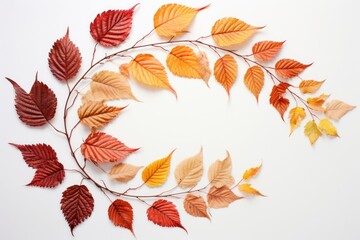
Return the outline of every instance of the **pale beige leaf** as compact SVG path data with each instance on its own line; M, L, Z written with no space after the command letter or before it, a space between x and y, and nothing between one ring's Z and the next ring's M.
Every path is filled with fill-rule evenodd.
M356 107L354 106L352 106L346 103L339 100L332 100L331 102L327 103L325 110L325 115L330 118L337 120L341 119L344 115Z
M291 109L289 113L290 125L291 129L290 130L290 136L294 130L299 126L301 121L306 117L305 109L301 107L295 107Z
M228 207L228 205L237 200L242 199L242 197L238 196L233 193L229 187L225 186L218 188L214 187L216 186L212 186L209 191L207 196L208 206L211 208L223 208Z
M178 164L175 170L175 177L179 187L185 188L190 187L194 187L200 180L203 174L203 154L202 147L200 151L200 152L194 156L191 157L184 160Z
M318 126L321 131L326 133L329 136L333 136L338 137L338 134L336 129L332 122L328 119L324 118L319 121L319 126Z
M242 184L238 186L239 191L243 192L244 193L253 195L257 195L265 197L267 197L261 193L257 190L250 185L252 184Z
M191 194L187 194L184 200L184 208L186 212L192 216L198 217L202 217L207 218L210 220L210 217L207 210L207 206L205 201L202 196L198 196Z
M198 61L199 61L200 69L200 73L201 77L205 82L207 85L210 78L212 72L210 66L209 61L205 52L203 51L199 51L197 55Z
M116 117L117 117L121 110L122 110L126 107L121 108L112 106L107 106L101 102L88 102L84 104L78 109L78 115L81 123L87 126L92 129L93 128L98 128L103 126L107 124Z
M218 160L213 163L209 168L208 173L208 179L211 184L216 187L219 188L223 186L229 186L234 182L234 178L231 174L232 168L232 163L231 158L229 154L229 152L227 152L227 157L222 161Z
M115 165L111 168L111 169L109 173L109 177L117 181L126 183L127 182L133 179L141 168L143 167L141 166L135 166L130 164L124 163L120 163Z
M126 78L130 78L129 65L130 67L129 63L123 63L125 64L121 64L119 67L119 70L120 74L126 77Z
M311 120L305 125L304 129L304 133L309 139L312 145L313 144L314 144L322 134L318 128L318 127L314 120Z

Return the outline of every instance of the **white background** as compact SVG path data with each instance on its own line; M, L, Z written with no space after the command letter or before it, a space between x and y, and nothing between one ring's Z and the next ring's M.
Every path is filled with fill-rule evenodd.
M170 176L164 190L174 186L173 171L179 161L196 153L203 146L206 169L214 160L224 158L227 149L233 158L233 174L238 180L245 169L263 163L263 169L252 184L268 197L264 198L258 197L237 201L225 209L211 210L212 221L191 217L184 212L181 200L172 199L178 207L183 225L187 228L189 235L180 229L161 228L146 220L146 205L138 202L132 202L135 211L134 230L138 239L230 239L246 239L250 240L271 239L340 239L355 240L360 239L360 169L359 156L360 116L357 108L335 124L341 137L336 139L322 138L312 147L303 134L302 126L289 137L288 119L284 123L268 102L268 95L272 86L271 80L267 80L258 105L253 97L245 88L242 78L247 66L239 61L240 75L232 90L230 99L212 76L209 89L202 81L176 78L169 74L170 82L178 92L178 101L170 92L146 89L131 81L133 92L143 103L132 102L113 124L103 129L132 147L142 147L139 152L129 157L126 161L138 165L146 165L152 161L165 156L175 148ZM152 29L152 18L158 7L169 1L97 1L92 0L70 1L11 0L1 2L0 13L1 30L0 47L1 161L0 238L9 240L18 239L73 239L59 206L62 190L81 181L78 175L68 172L64 183L54 189L43 189L25 186L32 178L34 171L26 166L19 152L6 143L32 144L44 142L53 146L61 162L69 169L74 166L64 139L49 127L31 128L21 123L16 114L14 106L14 91L4 77L10 77L15 80L28 92L31 87L37 70L40 78L55 91L58 98L57 116L52 122L62 129L62 110L66 94L66 87L52 77L47 64L48 52L55 40L63 36L69 25L71 39L78 45L83 57L82 73L89 64L94 42L89 33L89 24L97 14L108 9L127 9L140 2L135 12L132 32L126 43L119 47L128 46ZM210 8L199 13L189 33L183 37L190 39L209 34L211 26L217 19L227 16L237 17L255 26L267 25L251 42L266 40L286 41L279 57L293 58L305 63L315 63L301 75L306 79L327 80L319 93L331 93L331 99L340 99L353 105L359 105L359 36L358 25L360 19L356 0L333 1L311 1L268 0L234 1L207 0L190 1L180 0L177 2L198 8L211 2ZM89 183L85 182L95 198L95 208L91 217L74 230L75 239L135 239L128 230L113 226L106 215L109 202L101 192ZM82 126L75 131L75 145L79 145L89 132ZM152 53L164 62L165 56L161 50L147 49ZM94 169L94 177L108 181L106 174ZM244 44L241 53L249 54L252 44ZM139 192L154 193L163 189L144 189ZM127 188L111 182L111 186L120 190ZM208 49L211 64L217 59ZM140 182L139 176L130 185L134 187ZM153 34L147 42L160 40ZM106 65L106 69L116 70L115 65ZM76 121L75 108L71 120ZM97 57L104 56L100 48ZM207 184L204 176L202 185ZM116 50L108 49L108 54Z

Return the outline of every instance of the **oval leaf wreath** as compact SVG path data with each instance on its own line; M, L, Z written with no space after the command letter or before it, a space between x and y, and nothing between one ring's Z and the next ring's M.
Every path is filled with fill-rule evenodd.
M108 209L108 217L114 225L127 229L135 235L133 227L134 211L129 199L138 200L148 205L147 214L148 220L162 227L177 227L187 231L182 222L176 205L167 199L174 197L182 200L185 211L192 216L210 219L209 208L226 208L233 202L250 195L265 196L250 184L251 179L260 171L261 165L245 171L241 179L236 180L232 175L232 161L229 151L223 159L213 162L204 174L203 149L178 164L173 172L178 186L165 192L147 195L137 194L137 190L145 186L152 188L163 185L169 176L171 161L175 149L144 167L132 165L123 160L140 148L129 147L118 139L100 130L119 115L126 106L108 106L107 101L124 99L139 100L133 93L129 83L132 79L151 88L166 89L177 97L176 91L172 86L168 78L168 73L185 78L202 79L206 85L213 76L229 95L234 82L238 79L238 61L244 61L248 67L244 76L244 84L253 95L257 102L260 94L269 94L269 102L278 112L284 121L286 111L290 124L290 135L307 118L303 131L312 145L323 135L334 137L339 136L332 120L338 120L355 107L339 100L328 100L329 95L320 94L316 97L304 97L309 93L313 93L319 90L324 81L304 80L299 75L311 65L288 58L278 60L274 67L266 65L268 61L274 60L285 42L267 40L254 43L250 54L242 55L238 50L241 45L264 27L254 26L234 17L225 17L215 22L208 36L201 36L194 39L178 40L178 36L187 34L187 29L197 15L209 6L195 8L177 4L167 4L160 7L154 15L153 22L154 28L128 48L121 49L96 60L96 51L98 47L116 47L126 40L131 31L133 15L137 5L127 10L108 10L97 15L90 25L90 33L95 42L91 64L83 73L79 74L82 58L78 47L71 41L69 28L61 39L55 41L49 53L48 61L49 67L54 77L65 84L69 90L63 109L64 124L63 129L56 128L51 122L55 115L57 107L57 99L55 93L44 83L38 80L37 73L31 90L27 92L15 81L7 78L15 90L15 106L17 114L22 122L32 127L40 126L48 124L66 139L73 159L79 168L74 170L82 176L82 181L77 185L69 186L62 194L61 209L72 233L74 228L91 216L94 208L94 198L84 183L93 184L108 197L111 203ZM65 177L65 170L54 149L45 143L29 144L11 144L19 150L28 166L36 170L35 175L28 185L47 188L53 188L62 183ZM110 188L102 181L95 180L88 171L88 167L101 167L101 163L113 163L109 176L119 182L126 183L136 177L141 169L142 185L120 192ZM76 152L77 146L72 145L73 131L80 123L88 127L90 132L80 147L82 157ZM82 104L77 111L79 119L77 124L70 126L67 115L81 95ZM102 65L115 59L123 61L118 72L101 69ZM146 52L134 55L134 51L147 51L159 48L167 54L166 61ZM266 77L273 83L272 91L268 93L261 93ZM155 33L164 40L145 44L141 43ZM207 186L197 186L203 175L207 176L208 182ZM209 63L207 54L214 54L217 58L216 63ZM88 92L82 92L85 85L89 85ZM87 166L86 162L92 162L93 166ZM76 81L70 84L79 75Z

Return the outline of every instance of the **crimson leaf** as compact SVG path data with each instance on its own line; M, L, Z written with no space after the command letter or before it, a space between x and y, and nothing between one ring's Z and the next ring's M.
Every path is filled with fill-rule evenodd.
M39 168L37 170L33 179L27 186L34 186L50 188L56 187L58 185L62 182L65 176L65 173L63 165L60 162L56 161L49 161L45 164L44 164Z

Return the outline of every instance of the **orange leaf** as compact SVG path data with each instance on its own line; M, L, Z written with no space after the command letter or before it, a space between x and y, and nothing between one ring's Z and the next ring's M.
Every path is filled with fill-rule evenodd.
M262 42L257 42L252 48L252 50L254 58L260 61L267 61L271 60L277 55L285 41L281 42L269 41L260 41Z
M168 89L176 95L175 91L170 84L168 80L167 74L163 66L153 55L149 54L138 54L135 59L130 62L129 70L131 74L135 80L141 83L149 86Z
M338 120L341 118L348 112L355 108L355 106L352 106L346 103L339 100L332 100L331 102L327 103L325 110L325 112L324 110L326 116L333 119Z
M312 109L318 111L324 111L323 105L326 100L327 100L330 95L322 94L320 96L313 98L309 98L308 97L307 102Z
M228 205L237 200L238 200L243 198L236 195L231 191L229 187L225 186L218 188L214 187L216 186L212 186L209 191L207 197L208 204L210 208L223 208L228 207Z
M181 77L192 78L196 78L201 79L202 77L202 72L200 64L198 60L198 58L195 53L190 47L184 46L175 46L168 55L167 58L166 63L169 69L173 74Z
M165 4L158 9L154 16L154 28L159 36L171 38L179 35L186 32L186 28L191 24L194 18L197 14L200 11L207 8L210 5L197 9L178 4Z
M265 197L267 197L261 193L257 190L252 187L251 188L251 184L242 184L238 186L239 190L244 193L248 194L257 195Z
M122 110L126 107L120 108L112 106L107 106L104 104L100 102L89 102L84 104L78 109L78 115L81 122L83 124L87 126L92 129L93 128L98 128L103 126L107 124L116 117L117 117L121 110Z
M229 186L234 182L234 179L231 174L232 169L232 165L231 158L229 154L229 152L227 152L227 157L222 161L218 160L213 163L209 168L208 173L208 179L211 184L216 187Z
M312 65L312 63L310 64L303 64L295 60L291 59L280 59L275 65L275 71L277 75L285 79L289 79L297 76L302 72L308 67Z
M90 160L96 162L113 162L117 161L122 160L132 153L139 149L133 149L128 147L124 144L115 138L102 132L98 132L96 133L91 133L84 142L81 146L81 151L83 155L86 160Z
M247 40L259 29L264 27L255 27L248 24L236 18L227 17L217 20L212 28L211 33L212 36L217 45L223 47L227 47L235 45L239 45Z
M162 185L166 180L168 176L170 168L170 164L172 155L175 150L173 150L167 157L157 160L151 163L143 170L142 175L142 179L147 186L152 187L157 187Z
M200 180L203 174L203 154L202 147L200 151L197 155L191 157L184 160L178 164L175 170L175 177L179 187L185 188L188 187L194 187Z
M125 64L121 64L119 67L119 70L120 74L127 78L130 78L129 66L131 66L127 63L123 63Z
M290 125L291 129L290 130L290 136L294 130L299 126L301 121L306 117L305 109L301 107L296 107L292 109L291 109L289 113Z
M312 145L313 144L314 144L322 134L319 129L317 125L314 120L310 120L305 126L304 129L304 133L309 139Z
M255 176L258 172L262 166L262 164L257 167L253 168L251 168L249 169L244 172L243 177L244 180L248 180Z
M137 173L142 167L143 166L135 166L130 164L124 163L121 163L114 165L111 169L109 173L109 177L117 181L122 182L127 182L131 180L135 177Z
M244 77L244 83L245 85L256 98L257 102L258 101L258 97L263 87L265 78L263 70L258 66L253 66L248 69Z
M300 92L304 94L307 93L312 93L318 90L325 81L326 80L322 81L306 80L302 81L301 81L299 85Z
M192 216L199 217L204 217L209 219L210 221L210 217L207 211L207 206L205 201L202 196L196 196L192 194L187 194L184 200L184 208L186 212Z
M236 61L233 56L227 54L215 61L214 70L214 74L217 81L224 87L228 94L229 96L230 94L230 90L234 83L237 77L238 73L238 66Z
M287 109L289 105L289 101L288 99L283 97L283 95L286 91L290 85L284 82L282 82L279 84L274 86L270 95L270 104L272 104L276 110L280 113L282 119L284 120L283 116Z
M133 226L133 209L131 205L126 201L119 199L117 199L109 206L108 211L108 216L115 226L117 226L125 228L130 230L133 235L134 235Z

